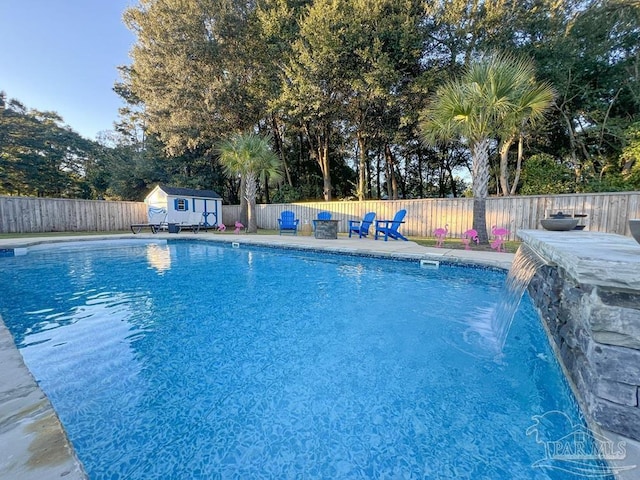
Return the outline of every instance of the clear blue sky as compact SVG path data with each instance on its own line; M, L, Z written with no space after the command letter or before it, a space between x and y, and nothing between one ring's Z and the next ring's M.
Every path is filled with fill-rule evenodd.
M118 119L118 108L124 104L112 89L119 76L116 66L130 64L129 52L136 38L122 23L122 14L126 8L138 4L133 0L0 0L0 91L5 91L8 97L21 101L27 108L57 112L72 129L84 137L94 140L98 132L113 129L113 122Z

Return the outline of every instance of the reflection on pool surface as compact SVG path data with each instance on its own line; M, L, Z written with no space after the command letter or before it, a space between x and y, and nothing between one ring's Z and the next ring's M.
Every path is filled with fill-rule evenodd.
M562 469L537 467L547 454L540 435L531 434L535 416L556 411L568 418L563 424L545 426L544 438L560 438L584 423L527 297L522 303L500 360L469 353L462 334L476 312L494 309L505 278L504 272L443 265L438 269L420 269L418 263L268 249L248 249L181 241L167 245L123 245L113 248L37 252L0 261L0 311L33 374L53 403L91 479L337 478L460 478L483 479L576 478Z

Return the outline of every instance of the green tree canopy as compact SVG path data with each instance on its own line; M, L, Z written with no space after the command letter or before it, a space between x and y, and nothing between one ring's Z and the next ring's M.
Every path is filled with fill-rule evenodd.
M217 189L230 203L243 202L238 178L223 176L215 146L233 133L252 131L270 135L273 149L283 165L285 185L260 185L261 199L408 198L461 193L456 179L472 168L469 138L458 135L458 142L434 145L421 142L420 115L438 87L461 75L489 51L533 60L539 83L551 83L558 95L544 122L534 123L536 99L521 105L521 115L502 116L502 131L489 134L488 161L492 169L491 184L502 194L517 194L526 183L517 176L531 155L544 152L574 171L576 191L638 188L628 161L628 131L640 116L640 4L638 0L535 0L511 1L419 0L141 0L125 11L124 21L136 36L131 65L119 68L123 79L114 88L127 103L114 133L93 151L67 132L62 120L55 113L28 111L5 101L4 120L19 112L10 122L24 122L16 131L32 132L9 137L6 125L0 132L4 193L139 199L158 181L189 187ZM54 148L41 142L55 132ZM36 133L47 125L48 134Z
M43 112L28 108L15 99L7 100L5 92L0 92L0 194L71 198L100 198L104 192L99 188L99 184L91 184L91 177L97 178L97 171L102 167L96 143L83 138L64 124L62 118L54 112Z
M240 131L254 125L263 116L264 104L253 97L253 87L257 79L257 58L251 55L249 30L247 19L254 11L254 3L218 0L141 0L140 5L127 9L124 16L125 23L138 37L131 53L133 62L128 80L128 88L144 105L149 130L158 134L170 153L179 154L189 149L208 148L229 132Z
M523 182L522 193L526 195L560 194L573 192L575 188L575 177L572 169L562 163L556 158L547 154L537 154L529 158L524 167L522 173L522 178Z

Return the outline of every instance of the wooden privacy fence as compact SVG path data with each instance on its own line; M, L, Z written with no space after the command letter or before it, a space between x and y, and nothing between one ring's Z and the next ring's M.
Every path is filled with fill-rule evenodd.
M311 222L320 211L331 211L333 219L339 220L339 232L347 232L348 220L359 220L366 212L373 211L378 219L391 219L397 210L404 208L408 212L401 230L405 235L425 237L433 235L433 230L448 225L449 237L458 237L472 225L473 200L469 198L453 198L449 199L433 199L350 202L321 202L257 205L257 225L264 229L277 229L277 220L282 210L292 210L301 221L301 229L311 230ZM487 199L487 224L490 230L493 225L510 229L510 238L515 240L518 229L540 229L540 220L552 213L562 211L566 213L587 215L582 218L587 230L629 235L628 220L632 218L640 218L640 192L609 193L503 197ZM128 230L131 223L145 223L147 219L147 205L142 202L121 202L0 196L0 233L19 233L69 231L109 231ZM223 209L223 221L230 226L240 218L240 206L227 204Z
M349 202L322 202L258 205L256 215L259 228L268 229L278 229L277 219L283 210L292 210L299 219L302 229L310 229L310 224L320 211L330 211L333 219L339 220L339 232L347 232L349 220L359 220L369 211L376 212L376 219L392 219L397 210L406 209L407 215L400 231L405 235L422 237L433 236L433 230L448 225L448 237L458 237L472 226L473 198L449 198L445 199L433 199ZM625 192L621 193L606 193L502 197L487 199L487 223L489 234L492 226L506 227L510 232L509 238L514 240L519 229L541 229L540 220L559 211L570 214L582 215L580 223L585 225L585 230L629 235L628 219L640 217L640 192ZM223 222L231 224L240 218L240 206L223 206Z
M131 223L141 223L147 221L147 204L140 202L122 202L24 197L0 196L0 233L64 232L69 231L109 231L128 230Z

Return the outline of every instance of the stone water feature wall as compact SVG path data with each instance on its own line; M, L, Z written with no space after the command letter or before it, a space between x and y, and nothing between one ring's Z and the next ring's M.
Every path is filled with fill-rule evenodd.
M539 270L529 285L529 292L542 318L546 324L561 360L577 389L587 415L601 427L629 438L640 440L640 246L633 239L617 235L583 232L548 232L527 230L519 234L524 241L552 264Z

